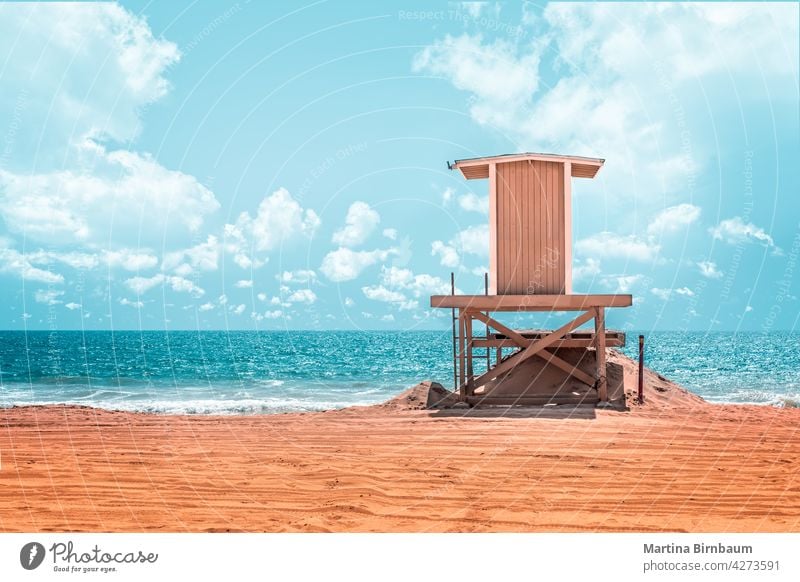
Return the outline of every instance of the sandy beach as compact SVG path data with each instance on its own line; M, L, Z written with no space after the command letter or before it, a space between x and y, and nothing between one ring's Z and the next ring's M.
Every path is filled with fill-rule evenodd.
M800 529L800 409L708 404L648 372L648 404L625 412L587 409L412 410L414 404L402 399L382 405L319 413L252 416L161 416L62 406L12 408L0 411L0 531L273 531L443 532L464 531L589 531L792 532Z

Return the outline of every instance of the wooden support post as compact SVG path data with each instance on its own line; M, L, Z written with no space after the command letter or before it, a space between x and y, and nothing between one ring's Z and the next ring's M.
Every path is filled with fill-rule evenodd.
M596 356L596 386L598 393L598 397L601 402L608 402L606 368L606 355L604 311L604 307L595 307L595 334Z
M459 389L458 379L457 356L457 352L458 348L457 343L457 331L456 324L457 326L456 308L451 308L452 339L453 361L453 373L454 381L453 390L455 391ZM455 295L455 291L454 272L451 272L450 282L451 280L451 295Z
M474 379L472 349L473 351L473 337L472 314L469 310L465 310L466 355L466 377L465 382L467 395L471 396L474 389L473 383Z
M460 395L462 399L466 397L465 387L466 389L465 380L465 331L464 310L459 308L458 313L459 336L458 341L459 375L458 386Z
M639 352L638 353L639 357L638 378L638 398L639 404L644 404L644 336L639 334L638 339Z

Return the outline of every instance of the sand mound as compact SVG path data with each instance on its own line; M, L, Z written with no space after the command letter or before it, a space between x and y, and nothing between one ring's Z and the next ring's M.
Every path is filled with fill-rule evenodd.
M417 410L441 408L449 407L457 403L458 399L456 394L444 388L441 384L431 381L423 381L382 404L377 405L378 407L396 410Z
M645 367L644 380L644 390L645 402L642 406L638 402L638 363L615 349L607 349L607 358L610 370L614 368L616 373L621 368L626 407L630 410L688 410L701 406L709 406L704 400L676 383L669 380L657 372ZM394 410L417 410L449 408L459 403L457 394L445 388L439 383L432 381L424 381L385 402L375 406L378 408Z

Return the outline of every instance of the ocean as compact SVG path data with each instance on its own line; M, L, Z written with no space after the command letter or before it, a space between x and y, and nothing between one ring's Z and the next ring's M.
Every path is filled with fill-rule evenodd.
M131 411L198 414L256 414L320 410L381 402L424 379L432 379L452 388L452 338L449 332L312 331L285 332L219 331L58 331L0 331L0 407L28 404L68 403ZM800 333L701 333L655 332L646 334L646 365L710 401L796 407L800 399ZM637 348L636 333L629 333L625 353L636 358Z

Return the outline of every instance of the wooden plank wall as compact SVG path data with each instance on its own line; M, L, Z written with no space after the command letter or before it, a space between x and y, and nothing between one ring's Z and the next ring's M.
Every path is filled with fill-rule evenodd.
M564 164L556 162L528 161L496 164L496 211L496 255L490 256L490 261L495 261L497 283L496 294L561 294L565 292L565 238L571 236L565 224L564 183Z

